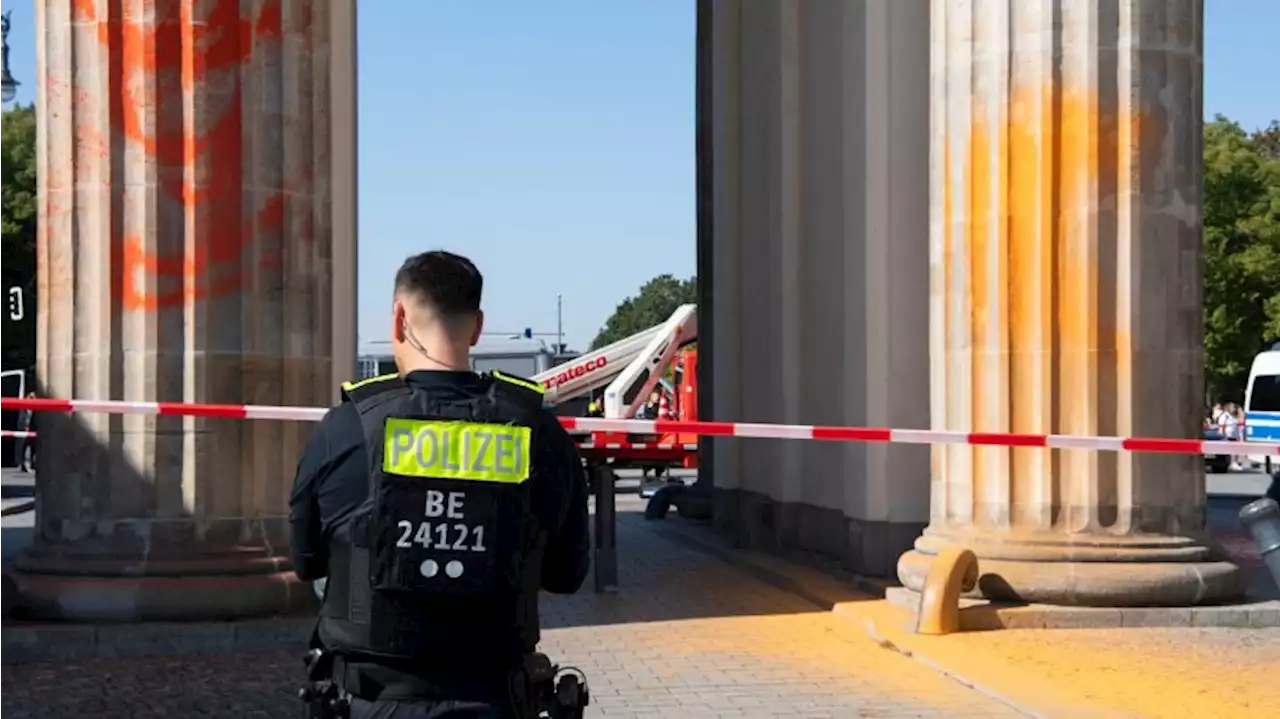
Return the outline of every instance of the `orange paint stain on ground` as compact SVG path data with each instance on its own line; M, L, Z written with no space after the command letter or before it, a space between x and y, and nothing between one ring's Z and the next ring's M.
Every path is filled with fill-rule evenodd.
M833 612L907 655L1016 706L1029 716L1167 719L1267 716L1280 704L1280 684L1265 679L1280 662L1280 628L1200 628L1012 629L993 631L968 631L938 637L913 633L909 614L883 600L839 602Z
M1012 630L958 634L945 638L979 662L986 656L1024 671L1047 677L1067 691L1134 716L1155 718L1265 716L1280 706L1280 684L1265 679L1280 662L1280 629L1125 629Z

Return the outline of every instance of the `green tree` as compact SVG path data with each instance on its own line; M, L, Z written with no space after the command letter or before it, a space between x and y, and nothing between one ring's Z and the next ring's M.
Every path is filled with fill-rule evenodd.
M1242 399L1250 363L1255 354L1280 338L1280 157L1275 153L1274 138L1278 125L1250 136L1239 125L1220 116L1205 126L1204 149L1205 175L1204 181L1205 319L1206 377L1210 394L1214 399Z
M591 349L597 349L664 322L680 305L696 303L697 291L696 277L680 280L669 274L664 274L650 280L642 286L637 294L622 301L592 342Z
M1280 159L1280 120L1273 120L1268 127L1257 131L1252 135L1252 139L1268 157L1275 159Z
M35 286L37 222L38 213L36 171L36 121L34 107L18 105L0 115L0 148L3 164L1 181L0 225L3 235L3 271L6 306L3 343L4 369L26 369L35 362Z

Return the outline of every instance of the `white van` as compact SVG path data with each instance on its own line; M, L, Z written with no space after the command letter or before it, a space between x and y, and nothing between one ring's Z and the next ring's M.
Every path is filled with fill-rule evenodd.
M1258 354L1253 361L1246 391L1245 406L1245 441L1264 442L1280 442L1280 342L1272 350ZM1280 471L1280 465L1269 454L1267 471Z

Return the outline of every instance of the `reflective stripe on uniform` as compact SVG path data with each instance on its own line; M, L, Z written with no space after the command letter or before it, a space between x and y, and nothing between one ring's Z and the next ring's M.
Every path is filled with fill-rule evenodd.
M385 426L383 469L385 473L403 476L517 484L522 483L529 478L531 431L529 427L499 424L405 419L387 418Z
M542 395L544 391L543 386L539 383L533 382L501 373L494 369L492 372L493 377L502 381L519 386Z
M362 387L375 383L395 379L399 377L399 373L389 373L353 382L349 381L341 383L344 391L350 392Z

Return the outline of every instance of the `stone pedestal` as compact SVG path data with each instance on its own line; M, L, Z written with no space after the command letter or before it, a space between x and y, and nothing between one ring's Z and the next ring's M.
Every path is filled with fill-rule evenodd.
M709 265L714 283L706 316L712 351L708 368L716 388L702 416L715 420L924 428L927 424L927 138L928 5L924 0L849 0L814 2L717 1L700 18L709 22L709 98L702 99L709 118L712 222ZM772 440L722 439L714 444L716 521L744 546L815 551L838 558L860 574L891 576L898 556L922 530L927 516L928 454L923 447Z
M1181 437L1199 436L1203 397L1201 214L1201 0L1104 0L1086 3L1027 3L1016 0L935 0L932 4L931 141L931 408L934 428L982 432ZM1077 605L1129 606L1207 603L1233 598L1243 589L1239 569L1215 556L1206 539L1204 469L1200 456L959 446L934 449L930 526L897 566L902 583L919 590L931 559L946 545L963 545L977 552L983 574L977 591L988 598Z
M45 397L272 405L325 405L332 395L329 67L330 2L254 3L226 0L193 3L126 3L41 0L37 2L40 146L39 381ZM25 602L37 615L71 619L121 619L224 617L280 611L308 596L289 570L286 507L296 461L311 424L98 414L42 415L35 542L18 562Z

